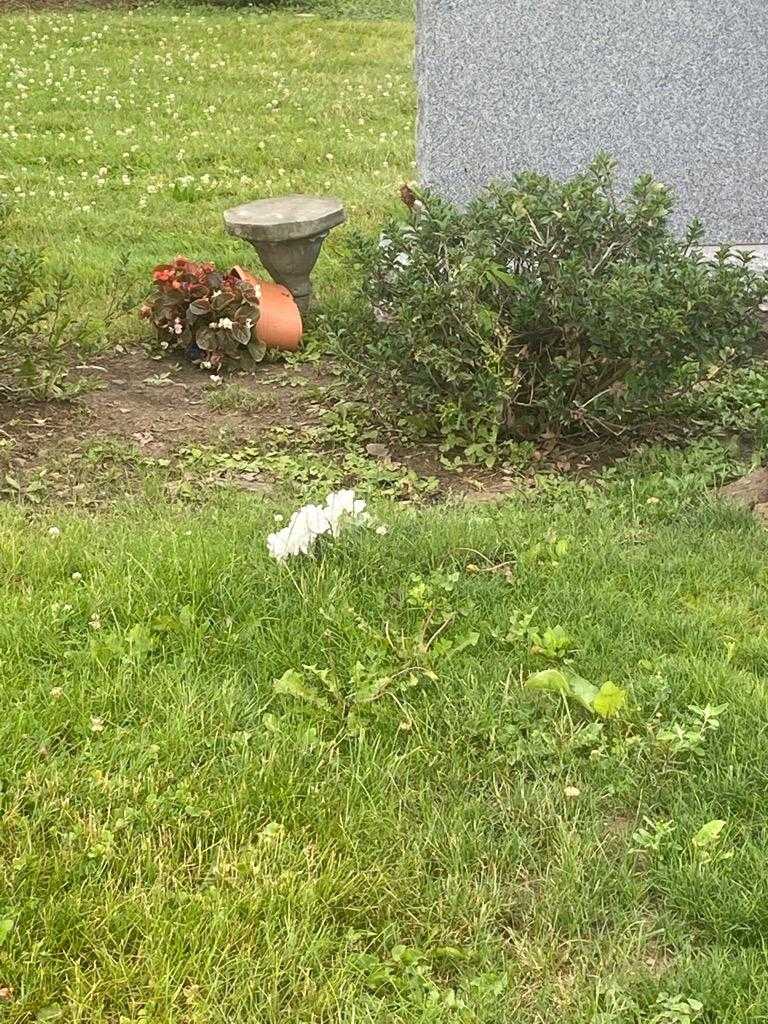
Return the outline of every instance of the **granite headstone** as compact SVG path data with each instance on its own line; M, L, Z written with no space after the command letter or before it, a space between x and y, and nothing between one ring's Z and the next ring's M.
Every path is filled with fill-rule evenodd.
M645 171L674 187L679 199L675 224L681 227L696 215L705 223L707 243L768 244L768 0L418 0L417 74L419 89L418 159L421 181L458 203L465 202L491 180L502 180L525 168L565 178L585 166L600 149L619 160L621 189Z

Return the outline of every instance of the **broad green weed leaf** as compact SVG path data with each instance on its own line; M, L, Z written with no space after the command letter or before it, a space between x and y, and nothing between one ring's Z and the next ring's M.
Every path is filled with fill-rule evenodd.
M57 1003L53 1003L43 1007L37 1011L36 1020L39 1022L44 1022L58 1020L63 1016L63 1009L61 1005Z
M450 637L443 637L433 646L433 653L438 657L442 657L449 660L468 648L476 646L480 636L479 632L475 631L471 631L454 639Z
M431 957L434 962L457 962L467 958L467 954L463 949L453 946L440 946L431 951Z
M370 703L376 700L383 695L391 683L391 677L383 676L362 684L355 692L354 699L356 704L361 704Z
M307 702L319 707L327 708L327 703L323 696L313 687L307 683L305 677L294 669L289 669L278 679L274 680L273 685L274 692L283 695L290 696L302 701Z
M721 834L726 824L725 820L716 819L708 822L693 836L691 841L693 846L698 849L703 849L713 845L719 841Z
M607 681L600 688L593 701L593 709L601 718L609 718L617 716L626 704L627 698L626 691L612 682Z
M565 674L561 671L556 669L549 669L535 673L528 677L524 684L526 689L542 692L560 693L566 696L570 694L570 688L569 681Z
M285 834L285 828L281 823L272 821L267 824L259 833L260 837L266 840L276 840L282 838Z
M549 669L534 674L528 677L524 685L529 690L544 692L559 693L575 701L591 713L595 713L594 703L599 691L595 685L582 677L571 673L566 673L556 669Z
M3 945L9 937L14 927L14 919L10 918L3 919L0 919L0 945Z
M468 986L479 994L487 998L492 997L496 998L502 995L508 987L509 982L507 974L494 972L486 972L471 979Z
M587 680L577 675L567 676L569 687L569 694L587 710L594 713L594 701L598 693L597 687Z

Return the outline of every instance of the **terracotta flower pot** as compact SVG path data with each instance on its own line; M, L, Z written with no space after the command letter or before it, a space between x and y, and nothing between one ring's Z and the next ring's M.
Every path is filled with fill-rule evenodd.
M257 338L266 346L288 351L296 351L299 347L303 331L302 319L298 308L289 290L283 286L257 277L242 267L234 266L233 273L242 280L261 287L260 314L256 327Z

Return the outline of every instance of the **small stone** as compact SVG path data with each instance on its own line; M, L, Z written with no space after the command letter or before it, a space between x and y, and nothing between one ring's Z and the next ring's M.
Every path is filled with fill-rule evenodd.
M748 510L753 510L757 505L768 503L768 468L760 468L746 476L719 489L718 496Z
M387 445L380 443L370 443L366 445L366 450L367 454L374 458L389 459L391 456Z

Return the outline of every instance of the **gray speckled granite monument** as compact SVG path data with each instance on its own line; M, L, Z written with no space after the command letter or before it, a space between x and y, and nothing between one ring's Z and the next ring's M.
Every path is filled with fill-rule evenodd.
M768 0L418 0L417 70L420 96L418 151L421 180L454 201L464 202L489 182L528 168L565 178L584 166L601 148L619 159L622 186L647 171L673 186L679 197L678 227L697 215L705 222L708 243L768 244Z

